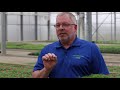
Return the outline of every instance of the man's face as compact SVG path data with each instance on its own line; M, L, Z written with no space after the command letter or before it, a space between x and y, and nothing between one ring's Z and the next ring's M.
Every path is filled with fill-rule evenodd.
M72 20L71 20L69 16L65 15L61 15L63 16L58 16L56 20L56 32L59 40L62 41L68 41L75 37L76 35L77 29L77 25L74 24Z

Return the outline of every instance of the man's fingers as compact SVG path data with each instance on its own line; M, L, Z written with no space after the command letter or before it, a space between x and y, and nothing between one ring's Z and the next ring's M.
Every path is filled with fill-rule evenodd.
M52 53L48 53L47 55L51 58L52 57Z
M43 55L42 60L47 60L47 58L48 57L44 56Z
M52 55L52 57L56 58L56 56L53 52Z
M43 55L43 60L48 60L48 61L52 60L56 60L57 58L57 56L53 53L48 53L47 55L46 53L44 57Z

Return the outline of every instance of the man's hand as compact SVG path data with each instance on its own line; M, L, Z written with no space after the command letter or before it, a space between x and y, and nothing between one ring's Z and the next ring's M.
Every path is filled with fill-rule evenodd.
M56 55L52 53L47 53L49 54L45 54L42 58L44 66L45 69L49 71L51 71L53 69L57 62L57 56Z

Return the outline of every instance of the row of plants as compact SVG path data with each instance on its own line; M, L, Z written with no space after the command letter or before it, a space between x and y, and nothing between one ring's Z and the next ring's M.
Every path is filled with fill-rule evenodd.
M0 62L0 78L31 78L31 77L33 66L29 65L25 66L27 65L22 65L6 64L1 64ZM22 49L31 50L35 50L37 51L29 54L30 55L34 55L38 56L40 52L41 49L44 48L45 45L41 44L36 44L20 43L7 43L7 49ZM94 74L93 74L89 76L85 76L82 78L120 78L120 67L118 66L108 66L109 72L110 70L110 75ZM120 45L118 44L98 44L99 47L102 53L109 53L120 54Z
M25 65L11 64L0 63L0 78L32 78L32 75L33 65L29 64L31 65ZM110 74L108 75L98 74L94 74L87 76L81 77L84 78L120 78L120 66L108 66L108 68L110 72Z
M32 72L33 66L29 65L22 65L14 64L10 64L0 63L0 78L31 78L32 74Z
M35 44L21 43L14 43L11 42L7 43L7 47L6 45L7 49L20 49L33 50L37 50L37 52L30 53L30 55L34 55L38 56L40 52L41 49L45 47L45 45L43 44ZM97 44L100 49L101 52L104 53L109 53L116 54L120 54L120 44Z
M97 45L99 46L101 52L104 53L109 53L116 54L120 54L120 44L101 44Z

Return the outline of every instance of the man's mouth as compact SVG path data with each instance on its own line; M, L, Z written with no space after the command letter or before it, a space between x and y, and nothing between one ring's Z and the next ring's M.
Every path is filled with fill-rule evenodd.
M67 33L61 33L58 35L65 35Z

